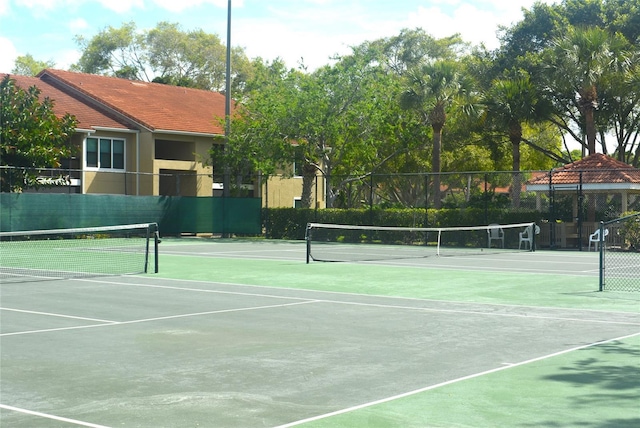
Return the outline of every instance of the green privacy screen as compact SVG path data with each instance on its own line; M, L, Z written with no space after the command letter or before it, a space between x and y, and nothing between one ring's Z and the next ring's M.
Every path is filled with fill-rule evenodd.
M224 233L258 235L262 233L261 218L261 198L224 198L202 197L154 196L97 195L29 193L0 193L0 231L36 230L119 225L158 222L161 235L177 235L183 233Z

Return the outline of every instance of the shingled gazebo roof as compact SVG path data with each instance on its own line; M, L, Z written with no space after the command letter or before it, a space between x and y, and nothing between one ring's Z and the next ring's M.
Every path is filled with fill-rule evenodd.
M539 175L526 183L526 191L547 191L551 185L560 191L563 187L574 189L581 184L584 191L632 190L640 191L640 170L604 154L596 153L574 162L553 170L549 174Z

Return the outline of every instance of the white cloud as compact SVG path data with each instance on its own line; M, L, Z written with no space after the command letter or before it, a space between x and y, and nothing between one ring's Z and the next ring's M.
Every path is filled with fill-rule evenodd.
M366 41L397 35L403 28L420 28L437 38L447 37L459 32L465 41L477 45L483 43L490 50L499 46L497 32L500 25L509 26L522 19L521 7L530 7L533 0L513 0L509 3L502 0L431 0L428 6L420 6L403 16L398 14L384 14L383 9L367 9L359 2L331 2L329 6L323 5L329 0L309 0L297 4L295 8L287 8L275 3L269 5L268 17L255 17L251 19L236 18L233 23L232 44L244 47L250 57L260 56L266 59L283 58L289 66L296 66L302 57L311 70L328 63L334 54L348 54L351 46L356 46ZM547 3L552 3L556 0L542 0Z
M144 6L144 0L100 0L101 5L105 8L109 10L113 11L117 13L122 13L127 12L134 8L142 9Z
M81 18L78 18L73 20L68 23L68 28L73 31L78 31L89 28L89 24L85 19Z
M496 32L502 20L494 11L486 9L482 10L471 4L465 3L454 9L449 13L444 12L441 8L437 7L426 8L421 7L409 17L407 27L411 28L416 27L420 27L436 38L441 38L450 36L459 32L465 41L476 45L483 43L490 49L497 47L498 43Z
M55 68L60 69L69 69L70 66L78 61L81 55L80 51L73 49L66 49L68 50L61 51L57 53L55 61Z
M391 21L388 16L382 16L371 13L358 2L332 2L328 0L306 0L303 4L297 3L295 9L270 3L268 17L235 18L232 25L232 45L245 47L248 57L261 57L267 60L272 60L278 57L283 59L289 67L295 67L302 61L311 71L330 62L330 58L337 54L347 54L351 52L351 47L359 45L367 40L372 40L397 34L404 26L402 21ZM324 7L330 2L330 7Z
M16 0L16 4L22 6L26 7L30 9L45 9L49 10L56 6L60 2L57 0Z
M9 13L10 7L9 0L0 0L0 16L6 15Z
M13 44L9 39L0 36L0 52L2 52L2 55L0 55L0 73L8 73L14 68L15 64L15 59L17 58L18 54L17 50Z
M227 9L228 4L228 0L153 0L153 3L163 9L173 12L180 12L186 9L205 4L210 4L216 7ZM242 7L244 2L241 0L235 0L231 3L233 8Z

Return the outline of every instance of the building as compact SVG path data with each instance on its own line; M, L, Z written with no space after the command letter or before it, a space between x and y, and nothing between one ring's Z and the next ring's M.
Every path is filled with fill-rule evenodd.
M44 69L37 77L11 76L19 87L26 88L36 85L41 91L41 98L48 97L53 100L55 112L60 116L69 113L77 117L78 125L71 142L78 148L76 156L64 162L63 168L69 171L68 179L60 191L88 194L106 194L184 196L211 196L222 192L221 174L210 165L210 151L214 144L224 144L224 126L225 96L217 92L51 69ZM254 186L255 182L244 187L246 196L260 197L266 187L273 193L270 206L294 206L301 193L302 183L301 178L295 177L289 180L269 179L269 185ZM50 180L50 191L56 191L56 180Z

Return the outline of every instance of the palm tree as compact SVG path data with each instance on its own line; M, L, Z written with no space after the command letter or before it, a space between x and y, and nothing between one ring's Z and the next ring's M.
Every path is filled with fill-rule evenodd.
M604 29L597 27L588 27L584 28L572 28L562 37L554 40L551 59L553 90L558 91L573 99L582 117L586 139L586 147L589 154L596 153L596 137L597 133L595 116L599 103L598 95L599 88L607 77L618 70L620 66L624 64L620 57L620 39L613 36Z
M403 108L415 110L419 114L424 125L430 125L433 131L432 166L434 193L434 208L440 208L440 182L442 135L445 125L449 108L463 96L470 93L468 81L461 75L459 65L453 61L443 60L425 64L410 70L407 74L408 80L406 89L401 96L401 104Z
M484 97L484 104L486 108L486 117L489 124L506 133L512 146L512 169L513 173L512 202L514 207L519 207L521 185L520 168L520 144L523 138L523 124L527 123L532 124L539 123L548 118L551 112L551 104L540 97L536 88L527 73L521 72L516 77L499 79L494 81Z

